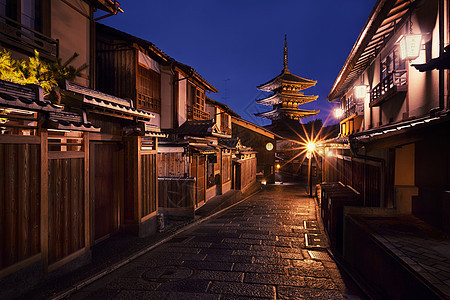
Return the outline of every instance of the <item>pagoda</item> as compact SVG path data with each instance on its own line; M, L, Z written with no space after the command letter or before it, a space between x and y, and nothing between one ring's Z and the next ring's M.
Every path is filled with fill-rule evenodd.
M269 81L257 87L260 90L272 93L267 97L262 99L256 100L257 103L272 106L272 110L265 112L255 114L256 116L272 120L273 126L280 121L295 121L318 114L319 110L312 110L298 109L299 105L314 101L319 97L317 96L313 96L305 95L300 91L313 86L318 82L303 78L290 73L287 67L287 37L285 34L284 59L284 67L280 75Z

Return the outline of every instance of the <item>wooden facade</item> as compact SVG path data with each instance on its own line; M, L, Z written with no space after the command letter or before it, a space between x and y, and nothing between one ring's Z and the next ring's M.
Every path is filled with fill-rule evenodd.
M232 117L232 136L235 138L240 138L243 145L250 147L257 152L257 173L261 173L267 182L271 183L275 182L275 160L276 144L275 135L269 131L257 125L242 119L236 117ZM268 143L272 144L272 148L266 146Z
M2 221L0 240L1 247L0 270L0 277L10 274L25 266L37 261L42 260L45 271L50 271L85 252L90 248L89 231L89 206L88 201L89 185L87 179L89 175L89 138L88 133L78 134L78 138L71 137L72 143L67 143L67 139L60 135L49 134L46 130L42 130L39 136L20 136L16 135L0 136L0 161L3 171L0 182L1 188L1 196L0 214ZM79 145L79 151L66 151L70 144ZM53 148L60 148L60 151L48 150Z

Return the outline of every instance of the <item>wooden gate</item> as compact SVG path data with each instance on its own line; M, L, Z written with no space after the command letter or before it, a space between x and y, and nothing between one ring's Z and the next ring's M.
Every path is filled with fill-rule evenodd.
M43 183L47 182L48 188L42 192L47 193L47 197L43 196L42 216L44 223L42 240L43 244L43 258L50 271L80 255L89 249L89 202L89 185L88 181L89 171L89 138L87 133L83 134L78 132L70 133L61 132L48 134L48 148L42 151L43 158L47 153L48 159L41 168L48 173L43 174ZM41 133L42 142L45 148L47 133ZM48 235L45 234L48 229Z
M19 269L21 264L28 264L39 260L41 247L40 238L40 205L41 199L40 195L41 153L40 138L35 136L1 136L0 143L0 254L0 279L3 274L7 274Z
M91 223L93 227L91 233L93 238L93 242L100 241L118 231L119 227L119 204L123 188L123 181L120 180L121 168L120 159L121 147L119 143L107 143L91 142L90 147L90 192L92 215Z
M206 197L206 184L205 169L206 165L205 160L205 156L203 155L194 155L193 157L191 166L192 170L192 176L196 178L196 193L195 191L196 197L195 206L197 207L203 203L205 201Z

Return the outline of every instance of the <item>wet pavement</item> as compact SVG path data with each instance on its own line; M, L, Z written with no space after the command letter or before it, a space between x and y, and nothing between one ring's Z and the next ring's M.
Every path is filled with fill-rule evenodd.
M364 298L358 289L347 279L334 262L327 251L328 246L322 225L318 220L318 209L314 200L306 196L304 188L298 185L274 185L265 187L263 191L220 214L177 235L165 243L132 261L121 268L70 295L70 299L253 299L257 298L280 299L357 299Z

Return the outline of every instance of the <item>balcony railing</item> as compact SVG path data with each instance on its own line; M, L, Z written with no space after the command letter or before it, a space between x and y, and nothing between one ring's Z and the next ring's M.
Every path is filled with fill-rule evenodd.
M187 116L188 120L209 120L210 118L210 117L209 113L202 110L194 107L192 106L187 106Z
M345 119L349 117L354 115L359 116L357 115L362 115L364 110L364 105L361 103L358 103L354 104L348 109L344 112L342 119Z
M378 106L384 101L400 92L407 92L407 70L399 70L391 73L386 77L377 85L373 88L370 94L370 106Z
M34 50L37 50L40 54L40 56L54 61L58 56L58 41L46 36L7 17L0 14L0 42L14 48L24 51L29 55L34 55Z

